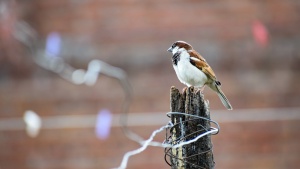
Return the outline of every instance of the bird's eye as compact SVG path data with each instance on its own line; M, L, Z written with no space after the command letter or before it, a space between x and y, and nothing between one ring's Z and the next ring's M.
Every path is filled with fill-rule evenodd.
M176 45L174 44L173 43L172 48L175 48Z

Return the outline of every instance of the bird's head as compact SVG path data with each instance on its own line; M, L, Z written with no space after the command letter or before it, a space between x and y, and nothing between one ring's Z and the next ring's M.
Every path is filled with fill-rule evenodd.
M173 43L172 46L166 51L172 52L172 54L175 54L178 50L182 48L186 50L187 51L192 50L193 48L191 45L186 42L182 41L177 41Z

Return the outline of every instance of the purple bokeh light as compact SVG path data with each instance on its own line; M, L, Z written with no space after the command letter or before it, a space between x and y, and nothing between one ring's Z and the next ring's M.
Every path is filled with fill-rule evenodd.
M60 33L55 32L51 32L47 37L46 44L46 53L50 55L51 56L58 57L60 53L61 47L61 38L59 34Z
M96 121L95 131L96 135L99 139L104 140L108 138L110 134L111 122L112 118L111 113L110 111L106 109L101 109L103 110L99 111Z

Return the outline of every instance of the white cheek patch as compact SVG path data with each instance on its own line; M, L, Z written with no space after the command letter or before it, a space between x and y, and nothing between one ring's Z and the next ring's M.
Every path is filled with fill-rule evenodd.
M179 59L185 60L189 60L190 56L188 52L185 50L187 49L181 48L177 50L179 51L178 52L182 53L181 54L181 58Z
M172 51L173 56L178 50L179 48L177 45Z

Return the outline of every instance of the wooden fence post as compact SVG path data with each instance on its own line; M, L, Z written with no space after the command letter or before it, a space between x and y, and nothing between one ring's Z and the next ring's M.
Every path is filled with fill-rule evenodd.
M196 116L179 115L173 114L171 116L171 120L174 125L170 130L170 136L171 144L174 145L181 143L181 142L190 140L205 132L210 129L210 121L194 117L198 116L210 119L210 114L208 109L204 102L203 94L199 91L195 91L194 87L190 87L185 90L182 94L175 87L171 87L171 112L180 112ZM210 169L214 168L214 163L212 149L211 137L212 136L208 135L201 138L195 142L183 146L178 148L172 148L169 150L170 162L172 169Z

